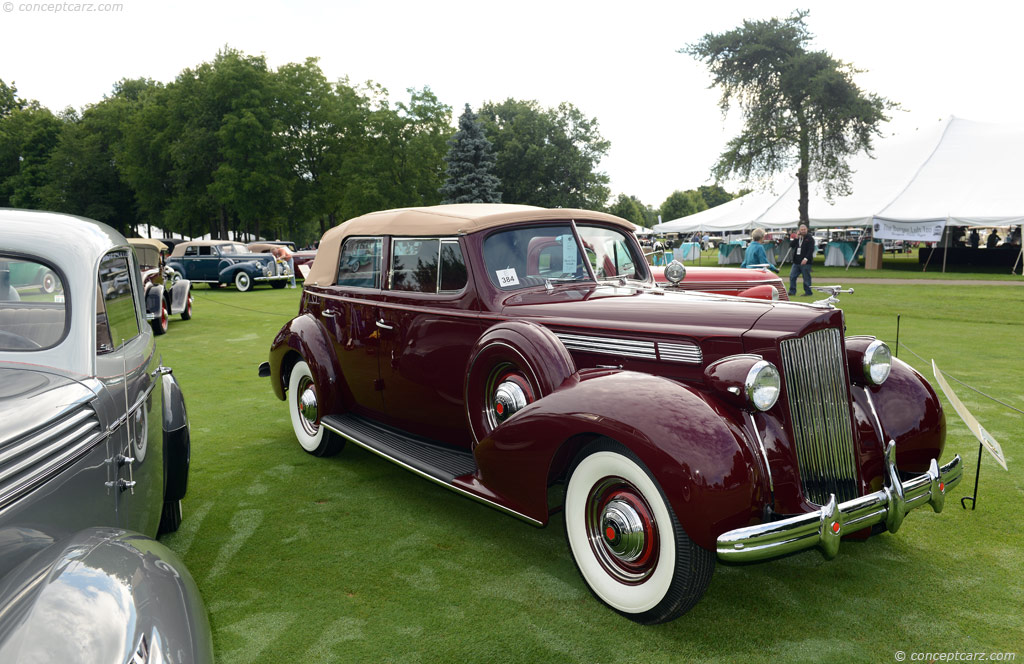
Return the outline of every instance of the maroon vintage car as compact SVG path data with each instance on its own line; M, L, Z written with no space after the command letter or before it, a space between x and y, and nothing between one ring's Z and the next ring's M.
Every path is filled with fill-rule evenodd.
M780 277L765 268L757 269L718 267L686 266L684 276L678 283L673 284L666 275L667 266L651 266L650 270L655 282L662 286L685 290L760 299L789 300L788 293Z
M929 503L937 512L963 472L959 456L940 468L945 436L944 411L927 381L872 337L844 337L843 313L826 301L808 304L689 293L656 287L627 221L598 212L503 205L454 205L380 212L358 217L326 232L305 285L299 314L278 333L260 370L287 406L294 432L303 450L318 456L334 454L349 440L433 481L540 527L562 508L571 556L595 597L638 623L657 623L676 618L700 600L716 562L756 561L816 546L831 558L843 537L898 530L907 511Z

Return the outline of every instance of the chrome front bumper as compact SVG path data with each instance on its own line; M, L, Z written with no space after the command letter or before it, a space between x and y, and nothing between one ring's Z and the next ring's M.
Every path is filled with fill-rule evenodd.
M941 468L933 458L927 472L901 483L895 463L895 443L890 441L885 450L887 474L884 488L877 492L838 504L833 494L825 506L814 512L798 515L781 520L737 529L725 533L717 538L717 557L725 562L755 562L819 546L826 558L832 558L837 554L841 536L884 522L888 531L897 532L907 512L925 504L930 504L936 513L942 510L946 491L956 486L962 478L963 468L959 455Z

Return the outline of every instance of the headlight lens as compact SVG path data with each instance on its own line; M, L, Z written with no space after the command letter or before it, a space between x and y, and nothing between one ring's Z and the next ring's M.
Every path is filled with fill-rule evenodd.
M745 393L750 404L761 411L766 411L773 407L779 398L781 390L781 377L776 367L769 362L763 360L754 364L749 371L745 380Z
M892 356L889 347L883 342L879 340L875 340L867 348L864 353L863 360L863 365L865 377L868 382L875 385L881 385L888 377L891 370Z

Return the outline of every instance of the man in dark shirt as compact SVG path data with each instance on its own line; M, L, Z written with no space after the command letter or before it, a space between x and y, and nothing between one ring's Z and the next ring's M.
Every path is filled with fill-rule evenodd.
M797 278L802 275L804 295L813 295L811 288L811 268L816 249L816 244L813 236L809 235L807 225L801 223L796 237L791 240L791 246L793 254L793 259L790 276L789 296L795 296Z

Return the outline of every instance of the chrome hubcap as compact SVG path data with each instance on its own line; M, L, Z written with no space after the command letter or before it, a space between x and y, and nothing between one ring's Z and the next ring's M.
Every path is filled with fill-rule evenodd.
M622 583L632 585L643 583L654 571L658 561L659 537L653 514L640 492L628 482L619 477L607 477L596 484L591 491L587 504L586 525L592 549L598 561L607 573Z
M636 510L629 504L621 500L611 500L605 508L602 518L602 527L605 543L612 554L626 562L634 562L642 555L646 538L642 521Z
M297 401L297 406L303 428L308 435L315 436L319 429L319 420L316 390L314 384L307 379L301 382L299 388L299 393Z
M527 396L521 386L516 382L510 380L506 380L497 387L494 398L494 410L496 419L499 424L504 421L509 417L520 410L528 404Z

